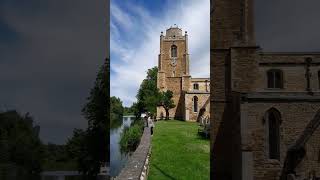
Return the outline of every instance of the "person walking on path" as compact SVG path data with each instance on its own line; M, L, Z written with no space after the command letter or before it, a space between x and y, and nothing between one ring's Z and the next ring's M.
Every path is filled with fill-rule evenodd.
M147 115L143 117L144 121L145 127L148 127L148 116Z
M151 137L153 134L154 123L153 120L152 120L150 115L148 115L148 126L150 127Z

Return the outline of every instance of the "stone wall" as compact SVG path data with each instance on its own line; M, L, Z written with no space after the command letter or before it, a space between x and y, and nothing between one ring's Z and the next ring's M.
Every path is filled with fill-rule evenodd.
M147 176L146 172L148 172L147 167L144 165L149 162L148 161L147 159L150 151L151 137L150 132L150 128L146 127L145 128L139 145L135 151L129 159L125 166L120 173L115 179L116 180L126 180L130 179L135 180L140 180L143 175L143 179Z
M190 84L189 89L188 87L188 91L193 91L206 92L210 92L210 79L208 78L192 78ZM198 84L199 88L200 89L194 89L194 84Z
M231 87L232 91L241 92L250 92L255 90L254 85L257 84L258 79L257 76L259 76L258 71L258 54L257 56L258 48L256 47L240 47L234 48L236 47L232 48L231 49L231 57L230 55L231 60L230 65Z
M209 100L210 94L208 93L188 93L186 94L185 95L185 100L186 100L185 104L185 108L186 112L189 112L189 121L198 121L200 111L202 108L206 110L205 111L204 115L206 115L210 116L210 104ZM194 112L194 107L193 109L194 104L193 99L196 96L198 99L198 111L196 112Z
M183 112L184 106L184 99L182 89L182 79L181 77L177 77L173 78L174 77L168 77L166 81L167 86L167 90L171 90L173 93L173 99L175 106L175 107L169 110L170 117L172 118L179 119L183 119L184 115L184 110Z
M254 10L253 0L215 0L211 10L210 27L211 27L210 48L211 104L211 121L213 125L211 133L211 178L216 179L270 180L279 179L287 153L288 148L295 143L320 107L320 97L318 93L320 89L320 81L318 75L320 68L320 53L265 53L254 43L254 18L253 14ZM265 118L265 113L271 108L277 109L281 114L280 137L280 160L269 159L268 139ZM312 136L305 146L306 155L302 161L296 169L297 174L302 178L306 178L311 171L320 172L319 146L320 140L319 128ZM280 89L267 89L267 71L271 69L280 69L283 73L284 86ZM310 87L312 92L307 91L307 77L310 77ZM306 77L306 70L310 64L310 74ZM311 63L306 63L306 58L312 58Z
M243 150L253 152L253 157L254 161L253 166L253 172L252 172L254 179L260 180L272 179L280 177L281 172L288 148L294 144L299 136L301 135L307 125L311 120L320 107L320 103L300 102L278 103L257 102L259 103L243 103L241 106L241 122L244 124L242 128L242 136L241 138ZM269 159L267 143L267 132L265 118L264 120L265 114L270 108L276 108L281 114L280 137L280 161L273 159ZM306 145L307 155L300 167L298 171L308 172L305 168L319 170L320 166L320 163L316 163L317 156L313 156L315 149L319 150L319 143L320 141L316 142L320 137L318 131ZM308 146L312 146L312 148L308 148Z
M213 8L211 15L210 25L211 29L211 48L222 49L227 49L232 46L237 45L241 42L248 44L254 44L255 37L254 36L254 19L253 15L254 13L254 9L253 0L215 0L211 3L214 3Z
M305 159L303 159L296 169L298 177L308 177L314 172L316 177L320 177L320 129L318 129L313 135L308 142L307 142L305 147L306 151Z
M312 61L310 65L310 87L312 91L319 92L320 90L319 82L318 73L320 69L320 53L291 53L293 54L285 53L261 53L258 59L259 65L257 79L255 87L256 91L271 91L267 87L267 71L271 69L279 69L283 71L283 75L284 85L283 89L279 89L278 91L284 91L297 92L306 91L307 84L307 80L305 75L306 73L306 64L305 62L306 58L312 58Z

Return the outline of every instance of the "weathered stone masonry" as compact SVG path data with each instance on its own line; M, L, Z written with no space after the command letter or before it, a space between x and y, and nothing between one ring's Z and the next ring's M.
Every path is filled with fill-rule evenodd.
M186 31L183 36L181 28L176 27L167 28L166 34L161 33L160 40L160 52L158 62L158 74L157 85L160 90L163 91L171 90L174 94L173 98L176 108L170 109L169 114L170 118L191 121L197 121L201 115L205 115L210 116L210 105L209 101L210 91L210 82L209 78L192 78L189 72L189 64L188 41L188 35ZM165 110L161 107L157 107L157 118L160 119L165 117Z
M151 145L151 141L150 128L146 127L145 128L139 145L133 154L128 161L126 165L115 179L116 180L129 180L127 179L134 180L140 180L147 179L149 159L148 159L150 151Z
M262 180L285 179L289 176L298 179L308 178L312 176L320 177L320 134L319 130L320 118L320 53L288 52L263 52L261 48L255 44L253 18L253 0L216 0L212 2L211 17L211 57L210 70L211 82L211 96L210 100L211 108L211 121L213 125L211 141L211 171L213 179L225 179Z

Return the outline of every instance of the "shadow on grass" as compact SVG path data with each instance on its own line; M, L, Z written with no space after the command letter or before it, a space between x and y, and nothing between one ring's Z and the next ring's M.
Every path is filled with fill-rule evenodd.
M177 179L173 177L162 170L157 166L155 165L152 166L154 167L159 171L166 177L169 179L174 180L175 180Z
M210 135L209 135L206 137L205 133L199 133L198 131L197 135L197 139L208 140L210 140Z

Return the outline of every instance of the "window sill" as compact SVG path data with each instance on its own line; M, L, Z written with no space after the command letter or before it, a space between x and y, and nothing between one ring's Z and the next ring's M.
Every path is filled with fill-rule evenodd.
M285 90L285 88L265 88L265 90Z
M268 159L268 162L275 165L281 165L281 164L280 160L276 159Z

